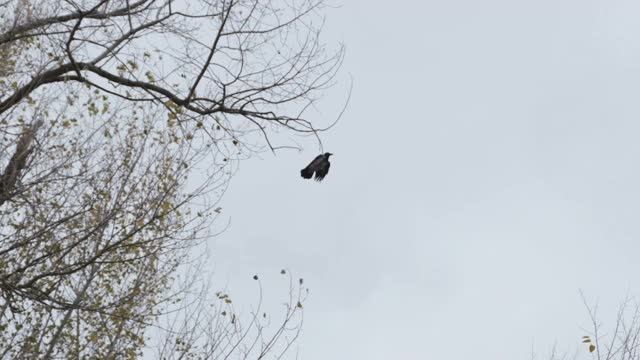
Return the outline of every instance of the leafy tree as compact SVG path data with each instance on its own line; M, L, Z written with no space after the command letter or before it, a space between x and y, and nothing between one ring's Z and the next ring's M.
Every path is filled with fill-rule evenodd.
M166 313L174 314L172 331L166 331L160 355L166 358L190 356L196 358L267 356L300 311L304 294L302 282L292 285L287 312L270 337L258 313L249 315L247 328L241 328L229 296L221 293L211 305L204 291L185 297L197 282L176 283L176 274L187 272L193 251L210 235L210 225L220 213L218 201L234 171L234 163L258 151L287 147L274 138L277 134L315 135L324 128L305 117L323 89L330 85L343 57L343 50L327 51L318 36L322 21L323 0L264 1L254 0L0 0L0 225L0 353L3 358L135 358L149 345L148 333L157 335ZM292 342L284 340L285 351Z

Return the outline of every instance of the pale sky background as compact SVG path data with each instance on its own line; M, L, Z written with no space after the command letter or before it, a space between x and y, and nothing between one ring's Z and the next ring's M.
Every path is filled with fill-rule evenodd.
M312 291L305 308L305 324L298 346L300 360L350 359L527 359L531 352L546 353L556 341L562 349L575 350L589 321L578 291L600 304L605 326L614 322L610 314L626 294L640 296L639 272L640 225L640 2L611 0L516 0L380 1L349 0L329 12L323 38L329 43L345 42L348 54L340 75L341 85L329 91L321 109L330 117L335 117L343 103L349 72L354 78L353 96L340 124L324 135L325 149L333 153L331 171L322 184L301 180L298 171L319 153L310 138L304 150L268 154L243 162L221 204L232 227L212 242L217 282L239 295L254 294L253 274L260 274L267 298L283 299L278 271L284 266L303 278Z

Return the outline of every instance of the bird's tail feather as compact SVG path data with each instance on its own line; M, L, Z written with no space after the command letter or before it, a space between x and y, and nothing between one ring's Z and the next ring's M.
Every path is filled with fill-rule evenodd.
M310 179L313 175L313 171L306 168L301 170L301 177L305 178L306 179Z

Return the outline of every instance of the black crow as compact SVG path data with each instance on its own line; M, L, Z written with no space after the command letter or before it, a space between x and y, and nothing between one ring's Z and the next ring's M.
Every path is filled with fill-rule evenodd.
M328 172L330 167L329 157L334 154L328 153L323 154L319 155L305 168L301 170L301 176L306 179L310 179L315 171L315 180L320 181L324 179Z

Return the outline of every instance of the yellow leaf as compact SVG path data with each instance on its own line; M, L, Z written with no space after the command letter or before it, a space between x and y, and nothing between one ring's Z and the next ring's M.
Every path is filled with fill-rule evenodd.
M164 213L168 213L171 208L172 207L170 202L166 201L164 201L161 205L161 209L162 209Z
M589 347L589 351L591 354L594 350L595 352L596 346L592 344L591 344Z

